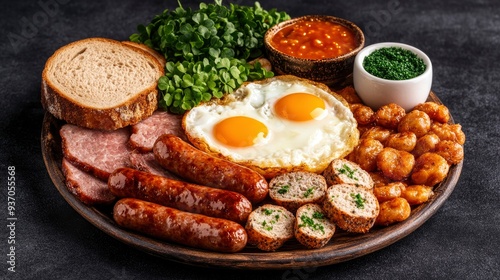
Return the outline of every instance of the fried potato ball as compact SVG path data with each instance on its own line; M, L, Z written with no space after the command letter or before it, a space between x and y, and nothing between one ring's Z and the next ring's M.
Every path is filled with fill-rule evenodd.
M401 120L398 126L398 132L412 132L419 138L425 135L430 130L431 124L431 120L429 116L425 112L417 110L414 110L405 115Z
M406 220L411 214L411 206L406 199L399 197L380 203L380 209L379 214L375 222L376 225L388 226L388 225Z
M450 165L459 163L463 160L464 156L464 151L463 146L459 144L456 142L448 140L443 140L436 144L434 151L436 153L443 157Z
M435 148L435 147L440 141L439 137L437 135L430 133L432 134L427 134L423 136L418 139L417 140L416 144L412 152L413 155L417 158L423 154L427 152L432 152Z
M382 151L384 147L378 140L372 139L361 139L358 145L350 155L349 158L352 161L356 163L363 169L368 172L376 170L377 166L377 158L378 154Z
M398 126L401 119L406 115L406 111L400 106L394 103L390 103L379 108L375 113L375 123L383 127L391 129L397 129Z
M371 108L360 103L350 104L350 108L352 112L354 117L357 121L359 125L367 125L373 122L375 118L375 114L373 110Z
M389 147L385 147L378 155L376 161L378 169L383 173L383 175L394 181L401 181L407 178L410 174L414 166L415 162L414 156L410 153L405 151L400 151Z
M444 105L435 103L436 102L426 102L418 105L413 108L413 110L417 110L425 112L432 120L442 123L446 123L450 120L450 116L448 108Z
M402 197L406 199L410 205L418 205L428 201L432 196L434 194L433 189L433 187L422 185L409 185L411 186L406 186L406 188L402 191L401 196Z
M414 184L419 185L433 186L443 181L446 177L448 173L449 169L449 165L447 161L441 156L435 153L431 152L427 152L418 157L415 162L415 166L411 176L411 179Z
M358 103L362 103L362 101L355 91L354 87L350 86L348 86L338 91L336 91L336 93L343 97L349 104Z
M412 132L401 132L399 133L391 134L388 138L385 144L386 147L390 147L399 150L403 151L410 152L413 150L416 145L417 140L417 136Z
M384 145L387 139L393 132L393 131L379 126L375 126L373 127L372 127L362 134L360 138L370 139L374 139L379 141L380 142Z
M402 190L405 189L405 185L401 182L392 182L394 183L389 183L384 185L380 185L373 188L373 192L379 202L382 202L394 199L395 198L400 197L402 193Z
M369 172L370 175L374 183L374 187L386 185L392 182L389 178L385 177L381 172Z
M431 125L431 129L430 131L435 134L441 139L439 140L448 140L456 142L462 146L465 142L465 135L461 128L461 124L448 124L434 123Z

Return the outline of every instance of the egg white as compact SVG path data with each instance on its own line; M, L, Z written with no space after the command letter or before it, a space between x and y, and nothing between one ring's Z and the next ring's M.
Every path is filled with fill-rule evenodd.
M326 90L302 79L291 79L288 75L283 79L276 77L260 83L248 83L228 96L221 102L213 102L200 105L190 110L184 117L183 126L188 136L197 147L203 146L211 152L219 154L233 161L254 167L260 170L268 168L289 168L295 166L303 166L308 171L321 172L332 159L344 156L353 149L359 137L356 121L348 107ZM220 143L213 135L214 125L226 118L235 116L244 116L254 118L267 126L268 132L267 137L259 137L253 146L235 148ZM274 104L282 97L298 91L315 95L325 101L325 110L313 120L300 122L284 119L274 113Z

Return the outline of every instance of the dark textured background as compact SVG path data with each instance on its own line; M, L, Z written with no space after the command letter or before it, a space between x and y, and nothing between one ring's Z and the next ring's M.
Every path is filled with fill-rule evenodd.
M120 243L94 227L73 210L59 194L47 174L41 154L40 135L43 112L40 103L40 76L46 59L60 46L82 38L100 36L123 40L134 32L137 24L146 22L166 8L175 8L178 1L93 1L59 0L57 7L43 8L46 3L58 3L54 0L34 1L2 1L0 10L0 83L1 87L0 132L0 218L0 278L15 279L203 279L213 274L218 279L457 279L500 279L500 191L499 152L500 140L499 109L500 71L500 0L385 1L332 1L328 0L286 1L261 1L262 7L283 9L293 16L309 14L328 14L354 21L364 30L368 44L385 41L403 42L420 48L430 56L434 67L433 89L451 112L456 122L461 123L467 136L463 171L454 191L439 211L421 227L401 241L369 255L341 264L303 270L269 271L246 271L199 268L167 261L149 255ZM18 218L16 230L16 274L7 272L7 172L8 166L16 167L16 214ZM196 1L183 0L183 6L197 7ZM252 4L254 1L231 1L240 4ZM20 39L13 44L10 40L13 36Z

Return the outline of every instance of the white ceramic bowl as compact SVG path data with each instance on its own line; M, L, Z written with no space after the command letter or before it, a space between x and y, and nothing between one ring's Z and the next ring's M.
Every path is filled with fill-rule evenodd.
M395 103L399 105L408 111L418 104L426 101L430 92L432 83L432 64L427 55L417 48L401 43L387 42L385 43L379 43L368 46L361 50L357 55L355 59L353 71L353 83L356 91L365 104L375 110L386 104ZM411 51L424 61L426 69L422 74L414 78L403 80L390 80L377 77L369 73L364 69L363 64L364 58L376 50L385 47L400 47Z

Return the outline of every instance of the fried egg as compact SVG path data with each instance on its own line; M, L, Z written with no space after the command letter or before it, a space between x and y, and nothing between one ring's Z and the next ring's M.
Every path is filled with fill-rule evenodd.
M299 171L322 172L333 159L346 156L358 144L359 134L356 122L346 102L324 85L289 75L284 75L256 82L246 83L234 92L217 101L202 104L188 111L183 118L183 128L192 144L202 150L254 169L267 178L271 178L284 172Z

